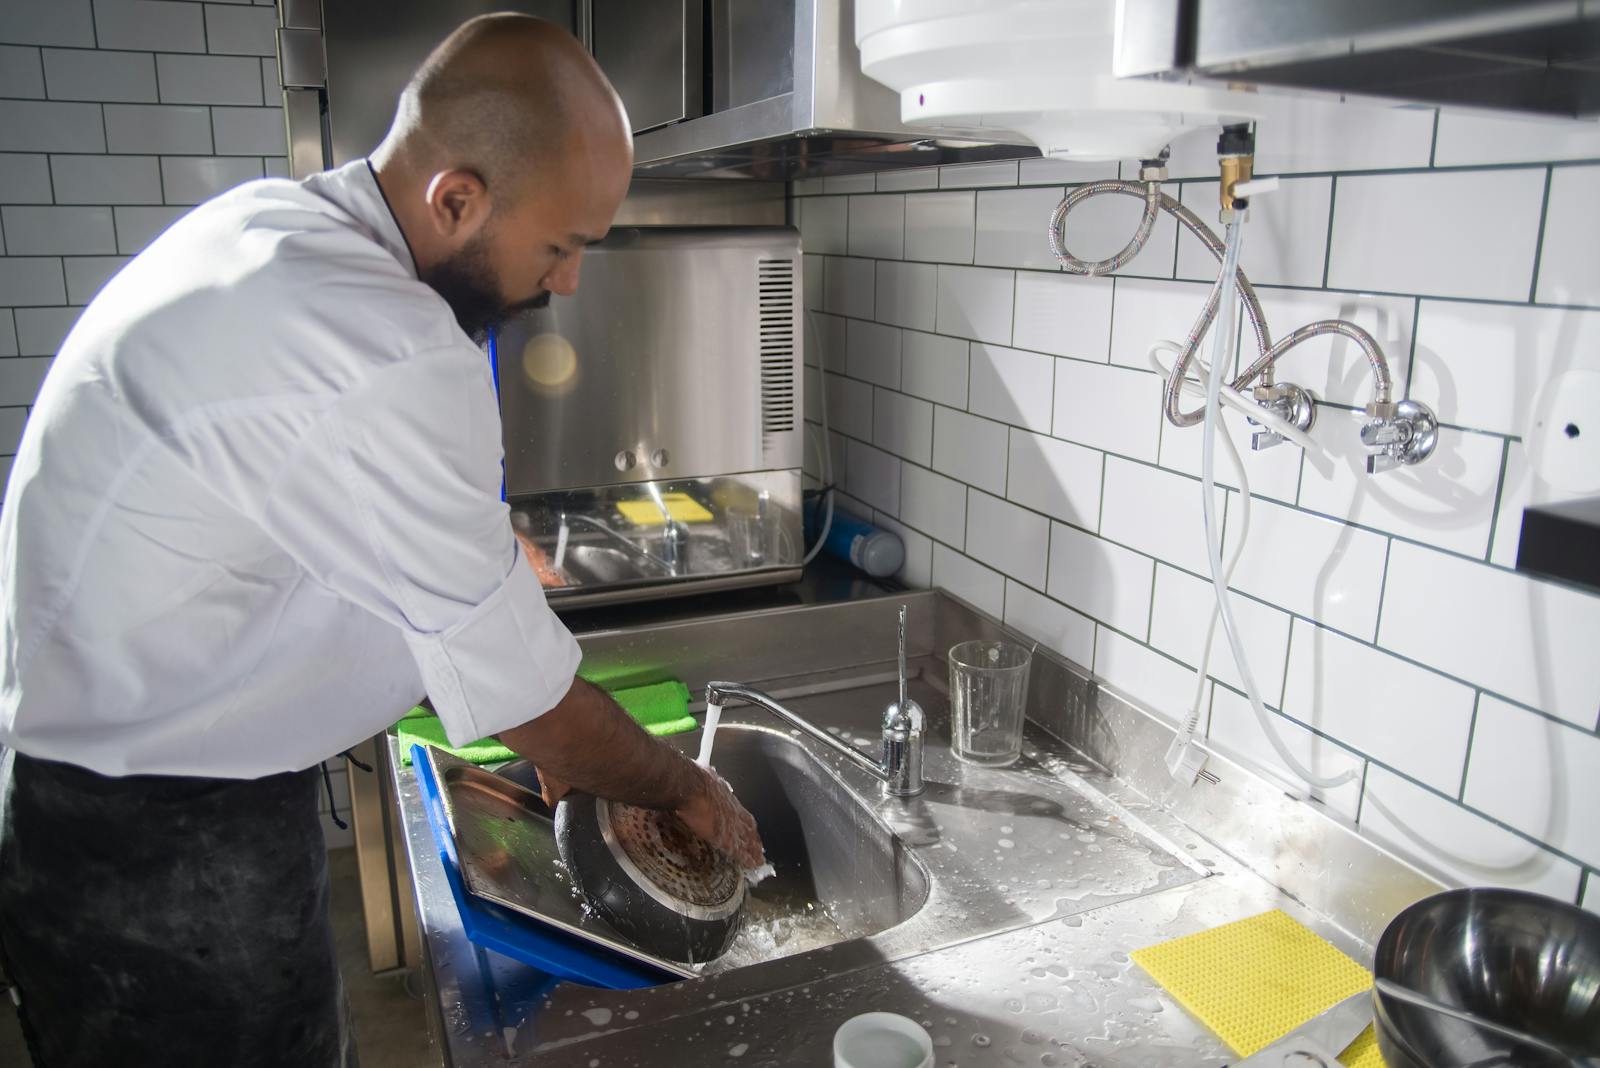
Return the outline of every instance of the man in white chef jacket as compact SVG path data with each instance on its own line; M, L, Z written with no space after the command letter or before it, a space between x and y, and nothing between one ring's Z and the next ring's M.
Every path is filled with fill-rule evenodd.
M503 14L470 21L436 49L403 94L392 130L370 158L307 179L254 181L193 210L127 266L84 311L44 383L15 461L0 518L0 745L0 948L38 1065L331 1066L355 1061L327 916L327 876L317 812L318 763L383 729L426 692L456 744L492 734L536 763L547 780L670 811L748 868L763 860L754 822L719 780L638 728L607 696L575 677L581 650L547 605L499 501L501 428L488 363L471 338L504 316L576 288L584 246L605 234L629 184L632 145L622 104L576 39L541 20Z

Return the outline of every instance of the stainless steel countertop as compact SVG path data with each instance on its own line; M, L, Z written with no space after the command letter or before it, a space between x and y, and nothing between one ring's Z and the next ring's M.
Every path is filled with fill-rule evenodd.
M549 981L534 971L467 942L418 797L414 772L391 747L427 960L425 969L436 1034L448 1065L574 1065L595 1068L673 1064L755 1066L831 1064L831 1034L847 1018L864 1011L893 1010L921 1021L935 1038L936 1065L1217 1066L1232 1055L1129 960L1128 951L1279 907L1364 963L1388 918L1438 885L1283 789L1214 754L1209 769L1217 778L1183 790L1166 777L1160 759L1172 729L1056 657L1036 665L1026 760L1015 770L975 769L956 763L936 738L927 750L931 799L902 802L882 798L866 774L833 756L826 763L899 834L937 876L956 871L953 844L987 832L996 792L1042 799L1101 796L1098 848L1050 853L1062 828L1026 811L1002 814L1014 844L961 860L961 879L988 883L997 909L1022 915L1017 929L960 941L939 940L934 899L917 918L880 936L732 972L639 991L608 991ZM822 634L852 639L856 665L878 661L883 649L865 640L900 602L910 603L926 668L951 637L998 633L999 624L943 593L920 591L704 622L594 633L584 639L589 663L653 658L676 649L678 675L695 688L710 664L738 678L737 665L747 662L757 685L779 673L757 648L796 648L794 637L811 634L822 658L840 655ZM1127 843L1135 838L1179 859L1176 870L1130 899L1097 893L1129 883Z

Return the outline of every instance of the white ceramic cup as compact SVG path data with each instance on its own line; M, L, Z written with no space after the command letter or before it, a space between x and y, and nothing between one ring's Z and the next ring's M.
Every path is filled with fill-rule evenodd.
M852 1017L836 1031L833 1044L834 1068L932 1068L934 1058L931 1036L918 1023L902 1015L884 1012L872 1012Z

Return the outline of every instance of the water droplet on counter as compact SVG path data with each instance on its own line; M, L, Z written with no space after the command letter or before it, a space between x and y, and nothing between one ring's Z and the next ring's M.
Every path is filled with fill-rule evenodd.
M1013 848L1015 843L1010 839L1006 838L1002 838L997 841L998 848L1009 849Z
M613 1016L612 1010L603 1006L582 1010L582 1015L590 1021L595 1027L603 1027L609 1024Z
M625 1020L635 1020L640 1016L637 1010L628 1010L624 1015Z
M982 1034L974 1034L971 1041L974 1046L980 1048L987 1048L991 1043L989 1036Z
M729 1048L728 1052L729 1056L737 1058L743 1056L747 1051L749 1047L748 1043L739 1043Z
M999 828L1002 834L1012 834L1014 828L1010 825L1003 825Z

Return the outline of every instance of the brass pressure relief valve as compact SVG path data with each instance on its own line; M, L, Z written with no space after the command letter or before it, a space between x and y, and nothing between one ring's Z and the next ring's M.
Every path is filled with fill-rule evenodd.
M1246 199L1235 196L1235 187L1250 180L1253 176L1254 152L1254 135L1248 123L1224 126L1217 145L1220 172L1219 195L1221 211L1220 217L1223 222L1232 221L1234 209L1243 210L1248 206Z

